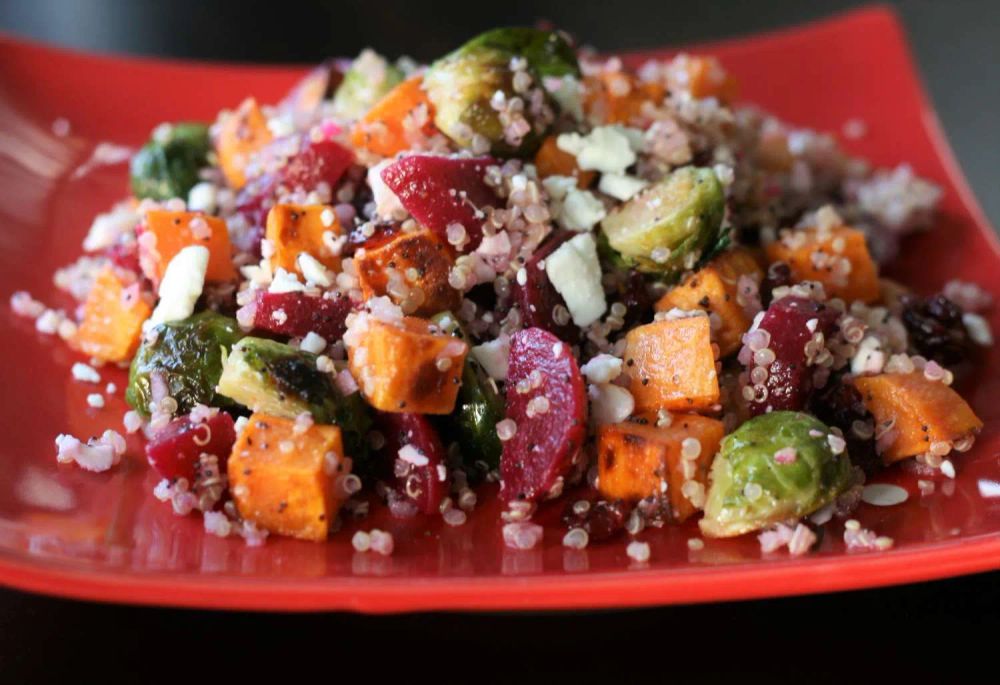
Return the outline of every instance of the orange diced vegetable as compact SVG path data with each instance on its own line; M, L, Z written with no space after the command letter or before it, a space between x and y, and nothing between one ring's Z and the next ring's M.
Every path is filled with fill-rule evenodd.
M599 491L608 500L636 501L653 496L665 496L674 522L682 522L703 506L708 471L725 431L721 421L692 414L675 414L669 426L657 427L655 417L641 422L627 422L602 426L598 434ZM698 444L690 443L684 447L687 439L693 439Z
M878 300L880 293L877 267L869 253L863 232L844 226L840 226L827 230L812 228L783 231L781 237L766 247L768 261L783 261L789 264L794 281L810 280L822 283L828 296L841 298L848 302L859 300L868 303Z
M109 362L124 362L132 358L140 342L142 325L152 312L150 304L141 296L136 279L128 280L113 267L108 265L99 273L85 303L83 319L76 334L75 343L79 350L88 355Z
M335 214L331 207L324 205L305 205L277 204L269 211L266 224L266 237L271 243L273 250L270 260L273 269L282 268L287 271L300 273L298 262L299 255L304 252L308 253L329 269L339 272L341 261L339 255L334 255L324 242L323 235L327 231L339 236L343 231Z
M674 411L707 410L718 403L720 395L715 357L711 341L708 316L692 316L684 318L657 321L631 330L626 337L625 367L630 377L630 390L635 400L636 412L655 411L662 408Z
M678 58L685 74L685 83L677 85L685 86L694 98L700 98L714 97L724 103L731 103L737 96L738 86L737 81L725 71L718 59L710 56L694 56L686 55Z
M418 131L424 136L431 136L437 131L433 123L434 109L422 86L423 80L421 76L415 76L398 84L373 106L355 126L351 135L352 144L358 148L363 148L381 156L390 157L413 147L412 134Z
M254 98L246 98L235 111L227 114L222 121L216 141L216 150L220 166L230 186L236 189L242 188L246 182L245 170L251 156L266 145L272 140L272 135L267 125L267 121Z
M453 265L453 260L449 247L434 233L425 228L412 232L395 234L385 242L355 254L354 262L361 289L365 299L378 295L388 295L408 313L417 316L430 316L448 310L457 310L461 302L461 294L448 283L449 273Z
M360 332L359 339L348 344L350 370L360 386L363 395L373 407L386 412L408 412L430 414L449 414L454 409L468 347L466 343L438 329L426 320L414 317L405 317L401 322L386 322L368 315L363 323L355 323L348 335Z
M928 380L920 370L908 374L896 373L858 377L852 381L861 394L865 405L875 418L876 432L895 431L895 438L881 450L881 456L886 464L929 452L935 443L953 444L977 433L984 424L959 394L943 382ZM890 442L886 437L882 442Z
M535 156L535 163L539 176L543 178L550 176L563 176L576 177L578 186L582 188L590 187L597 173L593 171L586 171L579 169L575 156L559 148L557 144L557 136L546 137Z
M341 504L335 492L335 478L349 473L344 457L340 427L316 424L303 431L296 431L296 420L254 413L232 449L227 468L231 493L241 516L270 532L315 541L324 541Z
M660 104L666 94L664 85L653 82L641 82L629 73L620 71L609 71L584 79L584 110L590 119L604 124L630 124L643 120L642 111L644 103Z
M751 252L743 248L735 248L719 255L703 268L685 278L683 282L670 290L656 303L656 311L668 311L674 308L691 311L700 309L718 316L720 324L713 335L720 348L720 356L727 356L740 348L742 335L749 329L752 320L738 301L738 283L741 276L750 276L758 285L763 278L763 271Z
M158 284L172 258L184 248L193 245L200 245L209 249L209 260L206 275L206 281L221 282L235 280L237 273L232 261L232 250L225 220L195 212L180 212L157 209L148 211L145 216L144 229L155 236L155 244L147 245L145 235L140 239L140 263L146 276Z

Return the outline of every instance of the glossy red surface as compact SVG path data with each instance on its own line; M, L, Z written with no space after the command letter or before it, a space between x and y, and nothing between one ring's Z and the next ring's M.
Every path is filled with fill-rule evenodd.
M121 466L104 475L56 464L53 438L58 431L88 436L122 420L124 373L101 370L120 389L104 409L87 409L84 397L95 388L70 380L74 353L11 315L7 298L14 289L27 289L52 304L70 305L51 285L52 270L74 259L92 216L126 193L124 166L103 167L79 179L72 174L100 140L136 146L158 121L210 117L253 92L262 101L277 101L305 70L213 65L84 56L0 38L0 322L1 413L6 434L0 453L0 583L40 592L132 603L291 610L343 609L376 612L428 609L522 609L629 606L771 596L873 586L1000 568L1000 499L981 496L980 488L1000 489L1000 351L989 352L963 389L987 425L973 451L958 460L959 477L952 483L940 482L934 495L919 497L913 477L895 468L877 480L902 484L912 495L904 505L879 509L864 504L857 514L864 524L896 539L896 548L886 553L846 554L840 528L832 526L816 554L794 561L780 554L762 559L755 538L708 542L703 550L689 551L685 541L696 533L695 525L644 532L653 554L647 566L630 566L622 540L579 551L562 549L560 529L550 529L540 550L514 551L503 548L493 494L464 527L447 528L437 520L392 521L382 511L362 524L392 531L398 544L391 558L354 553L345 533L322 545L274 538L260 549L203 534L199 518L178 518L149 494L155 480L135 440ZM744 96L795 122L835 132L855 116L868 124L868 135L845 145L884 166L906 161L946 190L936 230L910 241L893 272L926 292L959 275L1000 293L1000 249L949 151L914 70L898 22L884 9L871 9L791 31L709 46L742 82ZM62 139L51 134L51 123L60 116L71 122L71 135ZM556 522L562 507L558 504L542 514Z

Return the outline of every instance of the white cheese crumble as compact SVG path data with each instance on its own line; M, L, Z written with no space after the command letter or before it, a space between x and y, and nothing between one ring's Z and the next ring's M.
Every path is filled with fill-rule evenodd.
M586 364L581 367L581 371L590 383L609 383L620 375L623 364L623 359L605 353L601 353L591 358Z
M621 201L626 201L648 186L648 182L640 178L634 176L623 174L613 174L610 173L602 175L597 188L602 192Z
M327 341L322 337L314 332L310 331L303 339L300 345L300 349L315 354L319 354L327 347Z
M592 192L585 190L580 190L574 187L569 189L563 201L558 217L559 224L568 230L581 231L589 231L606 216L606 210L600 200Z
M558 136L557 145L560 149L576 157L578 167L583 170L595 170L604 173L622 173L636 161L636 156L628 136L617 127L611 126L599 126L585 136L575 133L566 133Z
M296 274L279 267L273 277L267 292L274 293L301 292L306 289L304 284L299 281Z
M608 309L601 281L601 271L597 254L596 243L591 233L582 233L564 243L546 259L545 269L553 286L563 298L575 324L581 327L586 327L598 320Z
M160 300L146 325L150 327L163 323L185 319L193 314L195 305L202 292L209 259L209 250L203 246L194 245L183 248L171 260L167 267L158 292Z
M505 336L472 347L470 351L474 358L483 368L487 375L495 380L502 381L506 380L508 371L508 361L510 349L510 342Z
M297 257L297 264L303 276L307 282L324 288L328 288L332 286L334 282L334 276L326 267L308 252L301 252Z
M187 206L190 211L200 211L210 214L214 214L218 206L218 189L213 183L207 182L201 182L194 185L190 190L188 194Z
M591 404L591 416L597 425L613 424L625 421L633 412L635 407L634 399L630 391L625 388L609 383L589 384L588 393Z
M367 174L367 180L372 192L375 205L375 213L378 218L385 219L398 219L406 217L408 213L403 206L399 199L383 180L382 173L385 168L394 163L395 159L387 159L370 168Z

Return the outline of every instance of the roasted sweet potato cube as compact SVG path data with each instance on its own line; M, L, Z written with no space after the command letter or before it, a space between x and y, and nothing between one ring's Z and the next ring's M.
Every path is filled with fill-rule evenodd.
M242 188L246 183L245 170L251 156L270 142L273 136L267 125L267 121L254 98L246 98L235 111L225 114L221 122L215 145L220 166L230 186L236 189Z
M468 347L466 343L438 329L425 319L406 317L397 322L386 322L366 314L364 321L353 323L347 335L350 369L367 401L375 408L388 412L407 412L429 414L449 414L454 409Z
M271 243L273 251L269 259L273 269L281 268L291 272L301 273L297 257L302 253L307 253L331 270L340 271L341 260L339 255L333 253L323 238L324 233L331 232L336 236L342 234L343 230L333 209L326 205L307 205L277 204L269 211L266 224L266 237Z
M747 249L738 248L722 253L700 270L687 276L684 281L666 293L656 304L656 311L668 311L675 308L686 310L703 310L718 317L718 326L711 332L720 349L720 356L726 357L740 349L742 336L750 327L752 320L738 300L738 284L741 276L748 276L759 284L763 278L763 271L752 254Z
M141 295L138 282L133 274L131 281L126 279L126 275L109 265L99 273L86 300L83 318L75 338L75 346L86 355L110 362L121 362L131 360L139 344L143 322L151 315L152 307Z
M894 431L895 437L881 452L882 461L889 463L929 452L935 443L953 444L977 433L984 425L960 394L942 382L929 380L920 370L908 374L894 373L854 378L854 385L860 392L865 405L875 418L877 432Z
M453 262L450 248L436 235L425 228L412 232L398 233L386 241L355 254L354 263L364 298L387 295L403 308L404 312L417 316L432 316L443 311L456 310L461 303L461 293L449 285L448 278Z
M308 540L321 541L326 539L331 521L336 517L341 501L337 498L334 485L336 478L349 473L344 457L340 427L316 424L303 431L296 430L296 420L255 413L238 438L228 460L228 475L231 493L241 516L270 532Z
M645 103L660 104L665 96L666 90L661 83L640 81L625 71L604 71L600 75L585 77L584 83L583 109L591 120L609 124L630 124L643 119L642 111Z
M355 126L352 132L351 142L357 148L362 148L381 156L391 157L402 151L412 148L415 137L433 135L436 129L433 123L434 109L423 87L423 77L415 76L398 84L370 109Z
M186 246L200 245L209 249L209 260L205 279L210 282L224 282L233 280L238 276L232 260L232 250L227 226L224 220L196 212L182 212L156 209L146 212L143 231L155 236L155 240L143 234L139 239L140 265L147 278L158 284L172 258Z
M724 103L729 103L736 99L738 92L738 82L726 72L717 58L709 56L698 56L684 55L678 59L685 75L684 84L694 98L701 98L714 97Z
M668 426L657 426L655 415L640 422L630 422L601 426L598 436L599 491L608 500L636 501L649 497L664 497L669 504L672 519L682 522L703 505L708 471L724 434L723 422L695 414L675 414Z
M710 338L710 326L708 317L699 315L658 321L632 329L626 337L625 366L630 379L630 390L635 400L636 411L655 411L662 408L674 411L693 411L709 409L718 403L720 397L715 356Z
M779 239L769 244L765 249L769 262L783 261L789 264L794 281L817 281L822 283L828 296L841 298L849 303L855 300L870 303L879 300L880 292L877 267L868 250L863 232L844 226L840 226L825 230L810 228L783 231Z

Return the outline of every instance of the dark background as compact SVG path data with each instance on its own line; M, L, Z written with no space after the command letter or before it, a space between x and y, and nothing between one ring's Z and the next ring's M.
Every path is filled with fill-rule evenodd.
M1000 595L1000 573L898 588L791 599L594 614L353 616L349 615L271 616L103 606L37 597L0 589L0 683L62 681L124 675L137 682L195 678L199 681L240 678L239 670L283 680L342 680L357 672L382 679L506 682L538 680L616 682L644 670L660 681L760 681L768 671L779 681L860 682L909 679L917 682L996 681L996 672L976 670L995 662ZM275 62L315 62L328 55L352 55L368 44L391 56L404 53L426 61L486 27L548 19L601 50L634 49L715 39L790 25L860 5L856 2L785 0L760 1L588 0L523 3L473 0L451 3L399 1L309 2L240 0L0 0L0 29L67 46L99 51L188 58ZM1000 145L996 112L1000 111L1000 2L984 0L900 0L893 3L910 33L917 60L948 134L980 200L995 224L1000 223L997 161ZM978 647L982 637L994 646Z

